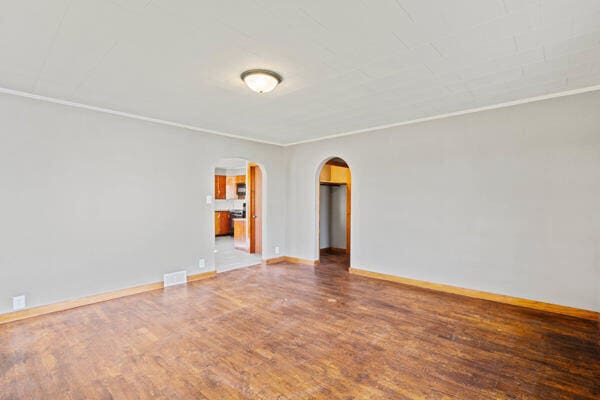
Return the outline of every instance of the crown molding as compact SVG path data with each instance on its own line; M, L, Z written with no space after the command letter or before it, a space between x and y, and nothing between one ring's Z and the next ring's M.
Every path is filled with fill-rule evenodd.
M41 101L84 109L163 125L185 129L197 132L222 136L242 140L264 144L286 147L332 139L391 128L431 121L469 114L508 107L562 97L596 91L600 90L600 85L591 86L522 99L454 112L416 119L338 133L290 143L278 143L215 130L198 127L191 125L120 111L41 95L0 87L0 93L12 95Z
M384 129L420 123L469 114L519 105L572 95L596 91L600 90L600 85L595 85L582 88L559 92L507 102L469 109L443 114L411 120L376 126L357 130L342 132L317 138L311 139L285 144L282 146L286 147L332 139L380 130Z
M52 103L109 114L143 121L205 133L264 144L282 146L282 144L243 136L239 135L215 130L198 127L191 125L146 116L132 113L124 112L112 109L94 106L86 104L36 94L10 89L0 87L0 93L12 95Z

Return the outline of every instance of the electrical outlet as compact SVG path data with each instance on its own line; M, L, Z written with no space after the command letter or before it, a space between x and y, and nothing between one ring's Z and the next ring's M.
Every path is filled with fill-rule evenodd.
M280 250L279 246L276 246L275 249L275 253L276 255L280 254Z
M206 204L212 204L212 197L211 195L207 195L206 198Z
M198 263L198 265L199 269L204 269L206 266L205 259L200 259Z
M26 299L25 295L19 295L21 296L17 296L13 297L13 310L17 310L24 309L26 306Z

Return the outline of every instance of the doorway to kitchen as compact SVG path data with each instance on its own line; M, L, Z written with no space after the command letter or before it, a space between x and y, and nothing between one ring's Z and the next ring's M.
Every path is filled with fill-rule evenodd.
M215 166L214 175L214 224L215 246L215 265L218 273L261 263L263 218L263 183L261 167L244 159L230 158L219 160Z
M318 200L319 208L318 212L319 230L318 240L319 250L319 259L324 265L323 258L349 266L351 229L351 189L352 185L350 169L348 165L342 158L335 157L328 160L322 167L319 174Z

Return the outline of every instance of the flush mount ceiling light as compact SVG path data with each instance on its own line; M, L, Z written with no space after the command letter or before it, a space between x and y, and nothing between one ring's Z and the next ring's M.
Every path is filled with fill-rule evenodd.
M264 93L272 91L282 80L281 76L275 72L263 69L253 69L245 71L241 74L241 78L250 89L258 93Z

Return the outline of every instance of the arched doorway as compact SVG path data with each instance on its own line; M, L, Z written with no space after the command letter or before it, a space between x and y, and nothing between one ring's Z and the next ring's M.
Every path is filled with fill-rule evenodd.
M318 256L320 261L325 258L349 266L349 260L351 249L351 213L352 181L350 169L345 160L339 157L331 157L324 162L318 172L318 186L317 190L318 200L317 214L318 228Z
M265 177L262 168L257 164L241 158L227 158L218 160L214 168L214 214L215 266L218 273L262 263L262 254L264 233Z

